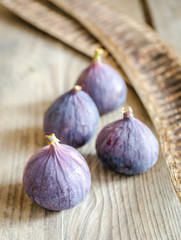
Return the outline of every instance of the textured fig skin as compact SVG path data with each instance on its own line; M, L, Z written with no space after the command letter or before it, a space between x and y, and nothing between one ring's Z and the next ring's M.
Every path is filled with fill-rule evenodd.
M98 136L96 143L96 147L98 158L102 161L104 165L113 170L117 172L122 173L126 175L132 175L141 174L149 170L156 162L158 158L159 150L159 145L157 140L149 128L140 121L133 117L129 117L114 122L109 124L102 129Z
M39 205L47 209L57 211L71 208L75 206L81 202L86 196L89 191L91 184L91 177L89 169L87 164L82 155L75 149L70 146L58 143L51 145L47 146L41 149L30 158L27 163L24 170L23 177L23 185L26 193L32 201L36 202Z
M100 114L104 114L114 110L121 106L125 101L127 96L127 88L125 83L121 76L118 72L108 65L101 62L97 63L93 63L86 69L83 72L78 79L77 84L81 86L83 90L89 94L96 104Z
M85 92L81 90L79 91L71 90L58 98L49 108L46 112L44 118L44 130L46 134L51 134L53 131L57 137L61 140L61 142L77 148L82 146L90 140L96 131L99 123L99 113L97 108L94 102L89 95Z

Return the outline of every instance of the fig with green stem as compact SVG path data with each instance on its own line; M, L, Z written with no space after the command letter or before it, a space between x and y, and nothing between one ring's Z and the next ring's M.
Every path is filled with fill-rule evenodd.
M119 73L114 69L110 66L104 63L102 63L101 55L103 51L102 49L97 49L94 56L93 60L89 67L84 70L79 77L76 84L82 86L82 89L89 94L96 104L99 111L101 115L107 113L116 109L122 105L125 101L127 96L127 88L125 83L123 79Z

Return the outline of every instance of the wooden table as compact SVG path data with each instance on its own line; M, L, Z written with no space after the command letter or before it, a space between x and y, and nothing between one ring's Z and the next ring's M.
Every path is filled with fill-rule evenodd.
M60 239L73 240L77 239L94 240L140 239L149 240L181 239L181 209L179 201L172 186L166 166L161 154L157 163L148 173L139 176L131 177L120 176L103 167L95 153L95 135L90 143L79 149L84 155L90 167L92 178L92 187L85 201L78 206L70 210L59 212L53 212L45 210L35 204L26 196L22 187L22 174L25 161L37 150L46 144L42 127L43 115L45 111L55 98L72 87L79 74L89 63L89 59L71 49L20 20L0 6L0 88L1 100L0 104L1 114L0 126L1 130L0 149L0 239L5 240L13 239L24 240ZM181 55L180 37L181 33L181 22L180 18L181 4L179 0L172 1L154 0L112 0L111 3L140 21L147 22L154 27L165 40ZM154 131L154 128L135 92L129 88L126 105L131 105L136 116ZM102 117L98 132L106 124L123 116L120 109Z

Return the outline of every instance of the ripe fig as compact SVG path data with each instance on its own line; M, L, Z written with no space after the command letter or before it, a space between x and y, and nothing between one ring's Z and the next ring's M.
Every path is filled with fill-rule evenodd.
M46 112L44 118L44 130L46 134L51 134L53 131L57 137L62 140L61 142L72 146L77 148L82 146L89 141L97 129L99 121L99 113L97 108L95 104L91 98L86 92L82 91L80 86L77 85L71 90L58 98L49 108Z
M53 135L47 136L49 141L49 145L44 147L34 154L28 161L25 167L23 175L23 185L26 193L32 201L45 208L51 210L57 211L71 208L75 206L81 202L86 196L89 191L91 184L91 177L88 165L81 154L77 150L70 146L62 144L59 144L59 140Z
M99 134L96 143L96 148L98 157L103 163L106 166L114 171L128 175L134 175L143 173L149 170L156 162L158 158L159 150L159 145L157 140L151 131L147 126L137 119L133 117L133 115L131 107L127 107L123 109L124 115L123 119L113 122L104 127Z
M127 88L125 83L123 79L119 73L109 65L102 63L101 58L101 54L103 50L99 49L97 49L94 56L93 61L89 67L85 69L79 77L77 81L78 86L79 85L83 87L81 88L90 95L96 104L99 111L100 115L107 113L116 109L125 102L127 94Z

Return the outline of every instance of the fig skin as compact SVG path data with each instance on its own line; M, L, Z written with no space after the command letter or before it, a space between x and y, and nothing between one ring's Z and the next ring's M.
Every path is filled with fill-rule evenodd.
M125 83L123 79L119 73L114 69L110 66L101 62L101 58L99 52L99 50L97 50L94 57L93 61L89 67L85 69L79 77L76 84L80 85L84 91L88 93L94 101L95 102L100 114L102 115L114 110L121 106L125 101L127 96L127 88Z
M51 210L58 211L71 208L77 205L83 201L89 191L91 184L91 177L88 165L83 157L77 150L72 147L67 145L61 144L55 141L49 145L44 147L34 154L28 161L25 167L23 175L23 185L26 193L32 201L45 208Z
M121 173L127 175L134 175L141 174L149 170L156 162L158 158L159 152L159 145L157 140L151 131L147 126L137 119L133 117L129 107L129 111L124 113L124 118L120 120L111 123L104 127L99 134L96 143L96 148L98 157L103 163L107 167L116 172Z
M44 118L44 130L46 134L51 134L53 131L57 137L57 138L61 139L61 142L67 144L76 148L78 148L82 146L90 140L96 131L99 123L99 113L97 108L94 102L91 98L86 92L82 91L80 86L75 86L73 89L58 98L49 108L46 112Z

